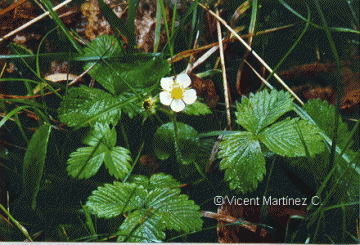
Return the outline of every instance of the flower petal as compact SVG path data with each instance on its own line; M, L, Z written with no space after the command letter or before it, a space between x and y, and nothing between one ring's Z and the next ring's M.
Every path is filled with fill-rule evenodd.
M161 92L160 92L159 96L160 102L164 105L168 106L170 105L172 101L171 94L167 92L163 91Z
M162 89L163 89L167 91L171 91L172 87L174 83L173 79L169 77L164 77L166 78L162 78L161 81L161 85Z
M195 102L197 98L196 94L196 90L192 89L189 89L185 91L183 97L183 101L187 104L189 105L194 103Z
M180 99L176 100L172 100L174 101L171 103L171 109L176 112L178 112L182 111L185 107L185 106L184 102Z
M182 74L177 75L176 79L176 83L177 83L183 87L183 88L187 88L191 84L191 80L189 76L185 73L180 73Z

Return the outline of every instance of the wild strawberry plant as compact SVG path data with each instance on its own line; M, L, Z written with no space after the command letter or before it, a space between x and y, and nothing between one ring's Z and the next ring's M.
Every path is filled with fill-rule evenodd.
M191 85L191 77L184 72L175 72L163 54L135 54L132 46L125 48L118 32L114 31L116 36L100 35L84 48L77 45L71 35L67 35L80 56L72 59L84 61L83 70L89 70L88 74L97 82L96 87L80 86L68 88L60 94L32 68L36 65L26 63L34 78L25 81L30 94L30 82L38 85L43 93L43 85L50 89L61 101L56 113L52 111L47 115L42 110L43 106L35 102L13 109L0 121L0 126L19 111L33 107L39 118L39 127L30 139L21 169L22 189L18 204L18 210L23 209L23 217L33 215L39 218L40 223L49 225L49 231L58 223L51 219L54 210L43 208L53 201L68 204L70 200L46 200L48 193L61 193L56 189L62 185L80 190L80 183L86 183L93 188L89 192L84 191L86 202L82 207L76 204L69 216L84 215L92 240L100 239L92 219L115 220L116 228L106 237L116 237L117 242L160 242L172 239L167 234L189 234L201 231L204 227L204 221L199 211L202 203L196 203L180 190L194 174L202 177L191 183L210 182L209 186L215 190L216 183L212 183L204 171L209 160L211 150L218 136L222 136L217 156L220 170L224 170L222 191L226 194L236 192L241 194L252 193L269 173L266 168L267 161L279 158L287 160L289 165L305 169L316 182L316 193L319 197L322 205L316 209L310 205L309 210L314 210L306 219L307 228L306 241L316 241L319 232L325 233L328 227L326 222L319 224L328 210L341 208L345 217L347 206L353 206L359 199L358 186L360 179L360 150L354 146L352 137L359 123L349 132L347 125L336 113L335 107L320 100L311 100L302 107L298 106L289 92L265 89L235 102L233 114L235 118L234 131L216 131L201 120L217 113L209 108ZM52 113L64 124L68 126L65 143L49 156L51 140L55 133L49 119ZM147 174L138 162L144 147L155 155L161 165L172 165L154 174ZM66 168L67 177L50 170L51 162ZM32 53L14 44L11 48L22 58ZM113 24L124 30L131 29L112 15ZM134 33L123 32L130 44L134 44ZM347 230L348 220L344 218L340 229L343 235ZM56 209L57 213L65 214L67 210ZM339 198L334 202L328 199L335 195ZM109 8L100 0L102 10ZM138 124L141 130L130 130ZM175 176L174 169L178 169L181 174ZM70 190L68 199L75 199ZM65 150L67 144L76 146ZM169 53L174 57L172 46ZM63 31L68 34L63 26L59 23ZM25 219L24 224L32 223ZM195 9L193 4L189 13ZM55 21L57 16L52 12ZM129 11L134 11L134 5ZM22 227L18 226L26 234Z
M121 122L122 113L132 118L136 115L144 116L143 121L160 113L168 115L168 122L162 122L153 136L153 151L160 160L164 161L175 155L178 162L186 165L190 169L195 167L203 174L201 168L204 164L199 156L203 154L200 139L224 133L215 131L199 134L191 125L177 120L177 113L181 111L186 114L199 116L212 113L205 103L198 102L194 89L186 90L192 81L187 74L178 74L175 79L165 76L170 70L168 62L159 57L144 57L133 55L133 57L111 63L109 68L106 64L96 65L90 74L108 91L82 86L70 89L68 95L59 109L60 121L76 128L90 125L91 129L82 142L89 146L79 148L69 156L67 170L69 175L80 179L93 177L103 163L117 181L97 188L88 199L86 205L89 211L101 217L110 218L121 215L125 218L117 233L117 241L148 242L164 241L166 228L187 233L201 230L202 222L199 207L189 200L187 195L180 194L179 183L171 175L155 174L149 178L142 175L133 175L131 163L132 159L130 150L125 147L116 146L117 133L114 127ZM230 190L235 189L245 193L256 189L266 173L264 151L268 151L284 157L313 157L324 152L326 145L322 134L327 135L331 132L322 132L323 128L328 128L315 123L319 119L329 119L334 115L312 115L314 122L302 117L289 115L295 108L291 94L287 92L274 90L270 91L265 90L242 98L241 102L236 102L236 123L246 130L227 132L220 145L220 169L225 170L224 180L228 181ZM97 52L112 55L111 49L107 51L116 40L108 36L101 36L88 46L97 48ZM312 101L304 107L304 113L331 111L329 107L320 101ZM351 167L348 174L358 179L359 175L357 168ZM353 162L355 154L348 149L348 155ZM347 169L346 164L340 163L340 169ZM341 125L340 132L348 131ZM85 64L85 69L94 63ZM131 137L140 137L133 133Z

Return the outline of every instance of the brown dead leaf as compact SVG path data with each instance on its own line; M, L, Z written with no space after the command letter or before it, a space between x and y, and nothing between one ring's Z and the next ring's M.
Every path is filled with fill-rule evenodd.
M349 112L352 112L356 105L358 105L360 102L360 89L357 89L345 95L341 103L341 107L340 108L345 110Z
M344 86L343 89L343 94L340 108L350 113L353 111L356 106L360 104L360 78L359 73L355 73L350 69L351 61L341 61L342 69L343 80L342 82ZM327 73L336 73L336 68L335 64L328 62L324 64L317 61L315 63L291 67L288 71L279 72L278 75L284 77L290 81L297 80L304 78L312 78L316 80L316 76ZM330 104L335 105L337 95L335 89L329 86L323 87L319 85L314 87L308 84L297 86L292 88L294 92L299 95L303 95L307 100L311 99L315 99L319 98L323 100L327 100Z
M250 1L245 1L244 3L240 5L236 11L234 13L231 20L230 26L233 27L236 22L242 14L246 12L251 6L251 5Z
M15 10L13 18L16 19L23 19L28 21L34 18L33 14L34 8L30 2L25 2L22 4L18 6L20 7L15 8Z
M140 2L139 7L137 11L136 22L136 27L137 43L141 49L146 53L152 52L153 51L155 36L156 14L157 5L156 1L149 0L145 0ZM165 32L163 27L160 43L164 44L165 40Z
M212 80L208 79L209 80L205 80L192 73L187 74L190 76L191 80L191 86L196 90L198 95L204 95L206 98L206 104L211 108L216 106L219 99L220 99L218 95L217 96L216 88Z
M328 86L326 87L316 86L315 88L311 88L303 93L303 95L307 100L320 98L322 100L327 100L330 104L335 105L336 103L336 96L337 98L336 92L334 89Z
M230 218L225 221L218 219L218 226L217 231L219 239L219 242L224 243L273 243L277 241L264 229L257 225L260 221L261 207L256 205L230 205L226 201L223 205L218 208L218 214L226 217L228 216L233 217L232 220L244 219L243 224L237 225L223 226L232 223Z
M157 173L158 173L159 167L160 167L158 163L157 162L157 158L155 156L151 156L143 155L140 159L140 161L142 164L144 166L150 169L151 169L150 175Z
M353 111L356 106L360 104L360 74L352 72L351 68L350 67L351 63L348 63L346 67L345 65L342 70L343 78L344 89L341 104L341 109L342 109L350 113Z
M98 36L102 35L103 34L108 34L112 31L109 24L106 20L104 16L100 13L100 9L98 5L97 1L91 0L88 2L84 3L81 7L81 11L85 18L85 20L83 20L88 22L85 28L85 34L87 38L85 39L93 40Z
M219 238L219 242L226 243L273 243L277 241L264 229L257 224L261 224L261 207L254 197L253 201L250 200L247 204L253 204L251 205L235 205L235 203L230 204L226 202L218 208L218 212L212 215L206 214L202 216L217 219L219 227L217 229ZM285 229L290 218L293 215L305 216L307 212L307 205L268 205L266 210L267 212L267 216ZM239 219L245 220L240 224L227 226Z

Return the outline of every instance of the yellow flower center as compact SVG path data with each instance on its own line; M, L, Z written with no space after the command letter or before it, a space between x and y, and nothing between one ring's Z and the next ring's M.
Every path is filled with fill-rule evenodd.
M171 97L176 100L181 99L183 96L183 90L179 85L175 85L172 90L171 93Z

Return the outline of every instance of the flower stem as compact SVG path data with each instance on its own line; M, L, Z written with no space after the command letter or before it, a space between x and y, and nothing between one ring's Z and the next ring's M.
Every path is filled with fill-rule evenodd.
M174 126L174 140L175 150L178 161L179 161L184 164L185 162L182 157L181 151L179 147L179 143L178 130L176 122L176 114L172 112L171 114L171 118L173 122Z

